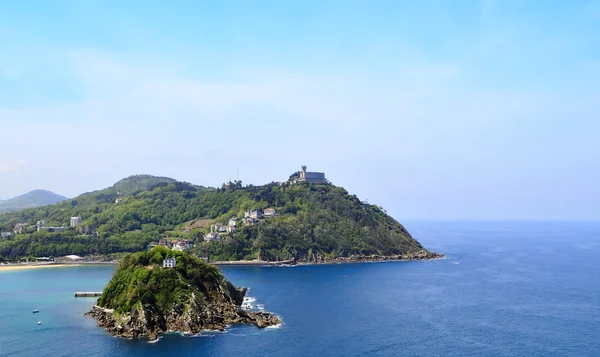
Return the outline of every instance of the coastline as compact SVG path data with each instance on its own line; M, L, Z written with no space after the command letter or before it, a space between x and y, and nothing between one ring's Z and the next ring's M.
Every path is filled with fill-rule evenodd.
M400 255L383 256L377 255L371 255L367 256L359 255L354 255L347 257L337 257L335 258L323 257L313 260L297 260L273 261L261 261L257 260L247 261L224 261L210 262L210 264L221 266L273 266L306 265L340 264L363 263L385 262L396 261L436 260L445 258L445 255L441 253L431 252L427 250L421 250L421 251Z
M432 252L425 250L421 251L402 255L383 256L377 255L364 256L360 255L355 255L347 257L335 257L337 258L322 257L312 260L298 260L272 261L252 260L224 261L208 262L217 266L278 266L305 265L342 264L384 262L399 261L432 260L442 259L446 256L441 253ZM22 263L0 264L0 272L5 271L13 271L48 268L85 266L96 265L117 265L119 261L99 262L85 262L80 262Z
M71 267L75 267L97 265L115 265L119 262L86 262L66 263L62 262L58 263L22 263L4 264L0 264L0 272L7 271L17 271L24 270L41 269L50 268Z

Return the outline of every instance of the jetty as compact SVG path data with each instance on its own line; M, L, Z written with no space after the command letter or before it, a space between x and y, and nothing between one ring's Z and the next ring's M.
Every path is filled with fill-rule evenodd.
M74 297L98 297L102 295L102 292L75 292L74 295Z

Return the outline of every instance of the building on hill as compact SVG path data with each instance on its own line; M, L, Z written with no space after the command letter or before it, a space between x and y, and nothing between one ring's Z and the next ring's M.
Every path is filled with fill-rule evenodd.
M76 216L78 217L71 217L70 222L70 226L71 228L75 228L78 224L82 223L83 220L82 217Z
M191 241L184 239L183 240L179 240L174 243L172 247L173 250L180 251L182 252L186 250L191 249L195 246L194 245Z
M276 216L277 214L275 208L266 208L265 210L264 208L263 216L265 217L269 217Z
M210 232L212 233L208 233L203 237L204 241L214 241L219 239L219 234L215 232Z
M184 227L186 228L182 228L181 231L183 233L187 233L191 232L192 229L189 227Z
M21 234L26 233L27 229L28 223L17 223L14 227L14 228L13 232L16 234Z
M237 217L231 217L228 223L227 230L228 233L232 233L236 232Z
M305 165L301 166L300 176L298 179L299 182L321 183L328 183L327 179L325 177L325 173L317 172L307 172L307 167L308 166Z
M44 228L46 227L46 221L42 220L40 220L36 222L36 227L37 231L39 231Z
M14 234L11 232L1 232L0 235L1 238L9 238Z
M172 268L176 267L176 258L167 258L163 260L163 268Z
M227 231L227 227L221 223L217 223L213 225L211 225L211 233L225 232Z
M159 239L159 245L162 246L166 246L168 245L167 240L166 238L163 238Z
M260 211L256 210L249 210L245 212L244 218L251 218L255 220L262 218L263 218L263 214Z

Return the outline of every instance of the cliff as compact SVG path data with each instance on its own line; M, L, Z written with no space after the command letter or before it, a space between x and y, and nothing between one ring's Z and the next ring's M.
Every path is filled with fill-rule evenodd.
M125 256L119 265L113 277L94 306L87 314L97 320L99 326L103 327L112 335L124 337L148 337L153 340L160 334L169 331L177 331L195 334L205 330L223 330L228 325L234 323L244 323L253 324L260 328L280 324L281 320L276 316L267 312L246 311L241 307L246 289L236 287L225 278L218 268L188 254L169 250L162 247L157 247L150 251ZM172 268L162 268L162 261L167 258L175 258L176 266Z

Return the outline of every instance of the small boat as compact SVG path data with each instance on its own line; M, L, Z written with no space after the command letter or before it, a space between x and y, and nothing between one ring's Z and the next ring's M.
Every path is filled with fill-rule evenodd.
M33 313L39 313L39 310L35 309L34 308Z
M43 323L40 321L39 320L37 324L40 325Z

